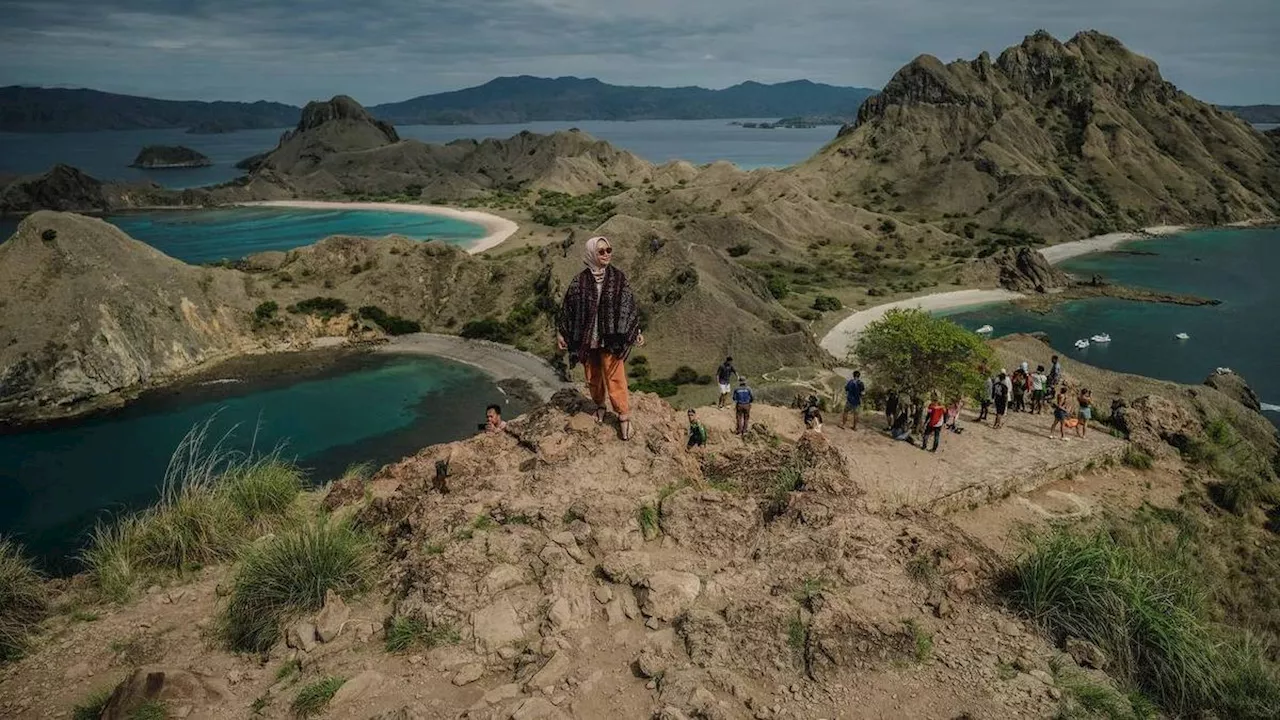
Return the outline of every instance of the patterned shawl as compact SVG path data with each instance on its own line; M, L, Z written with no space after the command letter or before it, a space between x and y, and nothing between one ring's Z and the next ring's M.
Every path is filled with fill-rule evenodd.
M568 344L570 366L580 363L590 350L593 322L599 330L599 347L622 359L626 358L640 333L638 309L634 295L623 272L612 266L607 266L597 302L596 282L590 269L585 269L572 280L566 292L557 328Z

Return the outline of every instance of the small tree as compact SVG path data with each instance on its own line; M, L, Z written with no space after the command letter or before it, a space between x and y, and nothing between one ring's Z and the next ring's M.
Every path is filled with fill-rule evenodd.
M979 336L944 318L937 318L919 308L889 310L884 317L869 324L859 336L852 355L856 362L884 388L897 388L906 401L911 398L927 399L931 393L938 392L944 401L957 397L971 397L981 389L983 378L981 368L992 366L992 351Z

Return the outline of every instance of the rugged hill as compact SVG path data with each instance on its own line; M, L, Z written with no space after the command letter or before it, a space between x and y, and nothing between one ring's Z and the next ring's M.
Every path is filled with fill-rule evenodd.
M0 244L0 288L5 288L0 308L0 416L12 418L41 405L45 411L159 379L208 361L252 350L258 344L248 335L248 310L252 307L240 274L228 270L189 267L128 236L107 222L75 215L38 212L27 217L12 237Z
M376 116L401 124L513 123L544 120L614 120L731 118L837 114L848 113L875 91L865 88L839 87L802 80L773 84L745 82L718 91L699 87L662 88L609 85L594 78L561 77L552 79L527 76L497 78L480 86L371 107Z
M1095 32L1080 33L1064 44L1040 31L991 60L989 56L946 64L924 54L898 72L882 91L862 104L855 124L842 129L838 138L801 169L824 177L855 202L865 202L886 188L909 213L927 218L966 217L988 227L1010 227L1052 240L1080 237L1101 231L1162 223L1220 223L1276 213L1280 158L1260 134L1237 117L1190 97L1162 79L1156 64L1125 49L1119 41Z
M197 151L184 146L167 146L152 145L142 148L130 167L158 169L177 168L207 167L213 164L208 157Z
M1280 105L1261 104L1263 105L1233 106L1221 106L1222 109L1237 115L1247 122L1261 124L1280 123Z
M298 108L280 103L261 101L252 103L228 102L175 101L109 93L86 89L70 89L10 86L0 88L0 132L65 132L109 130L178 128L214 123L225 129L246 129L286 127L296 121Z

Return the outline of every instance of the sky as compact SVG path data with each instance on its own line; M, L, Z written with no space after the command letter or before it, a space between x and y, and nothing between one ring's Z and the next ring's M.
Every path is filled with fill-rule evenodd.
M832 84L878 88L914 56L927 53L946 61L1001 51L1041 27L1062 40L1085 28L1108 33L1159 64L1166 79L1200 99L1220 104L1280 103L1280 0L673 0L127 0L0 0L0 84L80 87L174 99L279 101L298 104L344 92L369 105L477 85L503 75L595 77L616 84L728 86L743 81L777 82L803 78Z

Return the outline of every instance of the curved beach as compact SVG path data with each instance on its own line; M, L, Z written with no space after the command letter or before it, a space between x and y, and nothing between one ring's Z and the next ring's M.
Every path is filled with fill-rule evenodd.
M1173 226L1155 226L1144 228L1136 232L1123 232L1109 233L1080 240L1067 242L1040 249L1040 253L1053 265L1073 257L1112 250L1124 243L1137 240L1152 239L1164 236L1174 235L1189 230L1189 226Z
M390 342L377 348L379 352L411 354L425 354L444 358L476 367L498 380L516 379L527 382L542 400L546 402L557 390L573 385L561 381L555 370L542 358L506 345L486 341L465 339L457 336L428 333L416 333L391 338Z
M972 289L938 293L891 302L854 313L842 320L822 338L820 345L838 359L842 359L848 354L858 333L871 323L881 318L891 309L919 308L931 312L950 310L990 303L1009 301L1023 297L1020 293L999 289Z
M236 203L241 206L249 206L306 209L368 210L373 211L400 212L449 218L477 224L486 229L486 235L468 245L467 252L477 254L497 246L516 233L520 227L514 221L492 214L471 210L464 210L443 206L397 203L284 200L280 201L259 201Z

